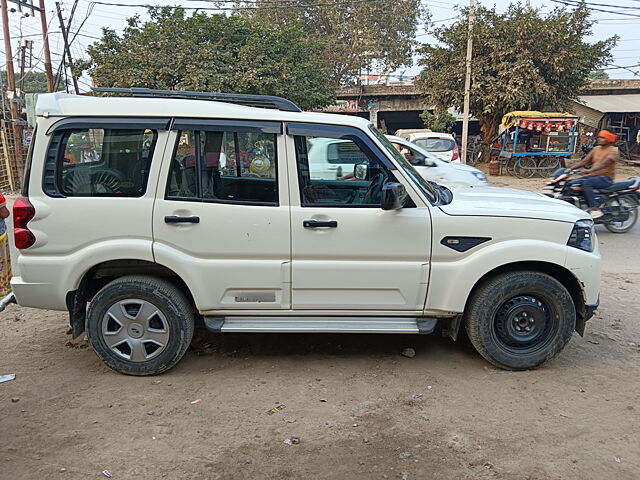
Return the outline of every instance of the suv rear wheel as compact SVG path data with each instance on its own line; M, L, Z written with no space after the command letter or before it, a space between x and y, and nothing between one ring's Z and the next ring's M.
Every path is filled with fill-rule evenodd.
M571 296L563 285L551 276L538 272L511 272L494 277L478 288L474 293L465 312L465 325L469 338L476 349L486 360L499 367L512 370L522 370L536 367L558 354L568 343L575 327L575 308Z
M100 290L91 301L88 311L88 335L91 346L99 357L111 368L121 373L132 375L154 375L166 371L178 362L187 350L193 336L194 324L193 308L182 291L166 280L145 276L125 276L112 281Z

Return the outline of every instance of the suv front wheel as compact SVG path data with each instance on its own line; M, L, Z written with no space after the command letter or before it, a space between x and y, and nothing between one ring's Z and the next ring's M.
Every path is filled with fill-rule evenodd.
M145 276L125 276L112 281L101 289L91 301L87 316L87 328L89 341L96 354L111 368L121 373L138 376L159 374L175 365L185 353L192 339L194 327L193 309L183 292L166 280Z
M576 316L574 303L566 288L554 278L543 273L522 271L502 274L490 279L475 291L465 311L465 325L468 336L475 348L486 360L499 367L511 370L521 370L534 368L557 355L568 343L575 327Z

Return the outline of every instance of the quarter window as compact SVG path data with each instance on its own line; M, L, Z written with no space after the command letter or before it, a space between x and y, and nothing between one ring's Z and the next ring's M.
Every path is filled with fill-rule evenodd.
M199 200L228 203L247 203L263 205L278 205L277 179L276 135L262 132L207 131L201 130L183 130L178 133L177 143L173 157L167 189L167 199L176 200Z
M65 196L90 196L140 197L146 192L149 170L157 137L157 131L146 129L114 129L88 128L59 131L55 131L62 139L56 158L57 192Z

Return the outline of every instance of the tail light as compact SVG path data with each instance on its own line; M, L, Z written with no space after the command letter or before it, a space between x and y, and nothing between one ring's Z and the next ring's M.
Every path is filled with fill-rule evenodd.
M26 196L21 196L16 199L13 208L14 234L15 246L19 249L25 249L31 247L36 241L35 236L27 227L28 222L35 216L35 209Z
M459 152L457 144L454 147L451 161L455 161L459 159Z

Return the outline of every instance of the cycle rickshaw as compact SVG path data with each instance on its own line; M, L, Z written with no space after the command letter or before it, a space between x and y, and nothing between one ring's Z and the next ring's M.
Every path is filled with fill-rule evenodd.
M573 154L577 137L577 127L578 117L568 113L525 111L514 111L505 115L501 121L504 128L501 150L499 154L500 170L521 178L529 178L535 176L545 177L551 174L557 168L565 166L565 159Z

